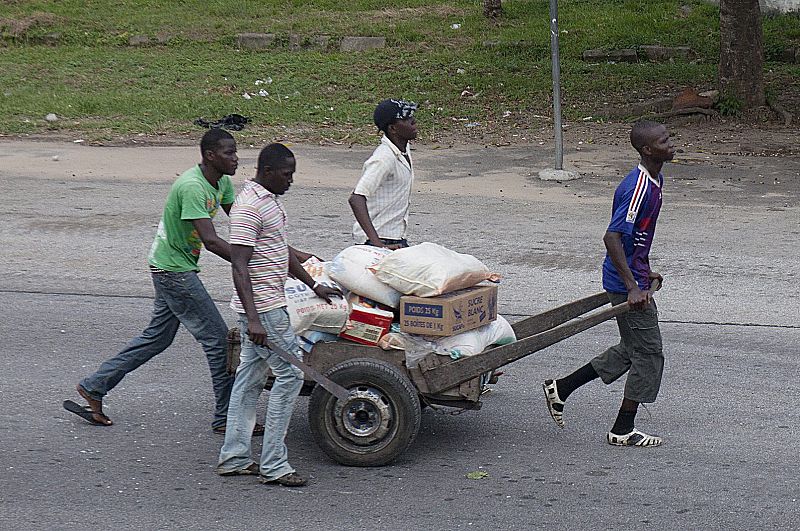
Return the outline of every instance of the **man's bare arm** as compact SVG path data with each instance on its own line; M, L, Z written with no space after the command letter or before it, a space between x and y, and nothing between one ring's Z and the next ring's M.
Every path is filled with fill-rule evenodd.
M617 271L620 275L628 293L628 301L633 308L637 309L641 309L649 302L651 295L649 291L641 291L631 270L628 265L620 233L611 231L607 231L602 239L604 243L612 263Z
M229 244L217 235L213 224L210 218L196 219L192 221L193 225L197 231L206 249L227 261L231 262L230 248Z
M385 247L372 223L368 210L365 196L352 193L348 201L356 220L364 231L370 243L377 247Z
M231 245L231 258L233 282L238 296L245 311L248 323L247 335L255 344L263 346L266 345L267 333L261 322L255 305L248 265L253 252L253 247L238 245Z
M302 251L296 249L289 245L290 252L293 252L298 259L301 263L305 263L309 259L313 257L319 259L317 260L324 261L313 254Z
M319 297L323 299L329 304L331 304L331 296L343 297L343 294L337 289L316 283L313 279L303 267L293 248L289 246L289 272L300 281L311 287L315 294Z

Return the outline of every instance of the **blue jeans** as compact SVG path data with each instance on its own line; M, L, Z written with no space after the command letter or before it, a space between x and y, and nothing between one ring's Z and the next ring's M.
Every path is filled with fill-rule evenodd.
M267 348L256 345L247 336L247 317L241 313L239 319L242 344L240 359L231 396L224 444L220 452L217 472L229 472L245 469L253 463L251 456L251 439L256 419L256 404L267 380L269 368L275 378L270 394L266 413L265 428L260 464L260 474L269 480L273 480L295 471L288 462L287 450L284 442L294 405L303 383L303 372L284 360L276 353ZM286 308L282 307L259 314L260 319L271 341L302 359L302 354L291 326Z
M128 374L168 348L173 341L180 324L184 325L201 345L206 355L211 375L216 404L212 427L221 427L225 425L233 378L227 371L227 325L195 271L187 272L173 272L151 273L156 295L150 324L138 337L132 340L119 354L103 363L95 373L83 379L79 384L93 399L100 400Z

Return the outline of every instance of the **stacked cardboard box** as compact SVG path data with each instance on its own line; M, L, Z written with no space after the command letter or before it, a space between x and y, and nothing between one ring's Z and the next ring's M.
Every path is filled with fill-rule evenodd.
M485 325L497 319L497 286L482 284L434 297L403 296L400 300L400 330L412 334L439 336L452 336Z

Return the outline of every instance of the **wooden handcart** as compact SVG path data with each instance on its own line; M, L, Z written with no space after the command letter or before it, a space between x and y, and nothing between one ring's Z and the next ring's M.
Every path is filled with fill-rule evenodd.
M305 362L350 392L346 400L340 399L307 379L305 390L310 396L308 415L311 431L316 442L325 453L341 464L352 466L381 466L389 463L402 454L414 441L420 426L422 408L428 404L468 409L479 409L487 375L499 368L543 349L628 311L628 303L601 309L610 303L607 293L602 292L527 318L512 325L518 341L506 345L490 348L476 355L455 360L432 352L422 358L417 367L407 368L404 351L397 350L388 351L343 340L317 343L305 357ZM238 359L239 341L237 332L229 334L231 370L235 370Z

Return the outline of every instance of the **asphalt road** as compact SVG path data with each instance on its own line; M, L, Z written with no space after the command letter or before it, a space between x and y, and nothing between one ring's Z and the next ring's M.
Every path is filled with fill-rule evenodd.
M654 449L614 448L603 442L622 396L622 382L607 387L596 381L572 395L566 407L567 428L558 430L545 410L540 381L571 371L617 338L613 323L604 324L511 365L480 410L451 416L426 409L417 441L395 464L377 469L344 468L326 458L310 438L304 398L299 399L287 438L292 464L312 479L300 490L261 486L252 478L221 478L212 473L222 439L210 432L212 401L209 375L200 349L183 330L169 350L127 377L106 400L114 427L92 427L60 409L63 398L75 398L74 384L141 330L148 320L152 293L144 261L171 178L194 160L195 148L88 148L69 145L2 142L0 148L0 180L8 205L0 215L0 286L2 370L0 425L0 528L7 529L246 529L258 527L295 529L627 528L794 529L800 525L797 447L800 433L800 312L796 268L800 240L797 160L729 156L729 166L691 153L667 169L668 183L652 261L667 279L659 298L667 364L660 399L638 415L637 426L665 437L665 446ZM615 182L630 162L629 154L589 153L598 172L574 183L542 183L529 178L530 169L547 161L545 150L511 148L502 150L418 151L419 188L414 197L412 241L429 240L476 255L503 274L500 312L515 320L599 290L601 242ZM368 150L296 146L301 170L286 199L294 244L328 257L349 243L348 191ZM206 254L201 275L230 323L234 321L226 302L231 290L227 264ZM238 183L248 176L256 151L245 149ZM489 477L471 481L465 474L481 470Z

